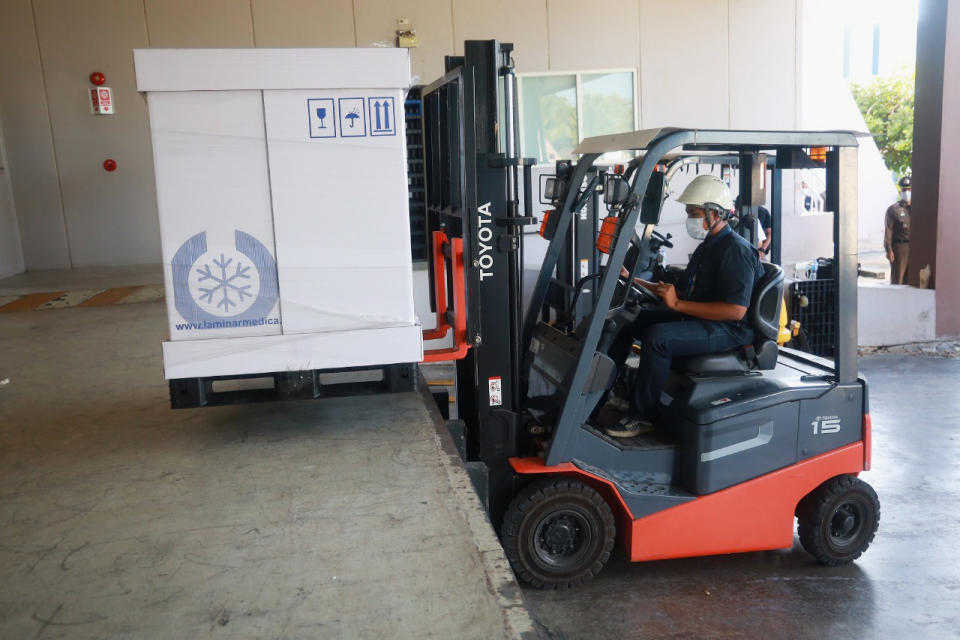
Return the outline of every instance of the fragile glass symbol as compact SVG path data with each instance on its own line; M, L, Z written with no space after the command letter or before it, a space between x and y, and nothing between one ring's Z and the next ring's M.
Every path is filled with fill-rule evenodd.
M360 117L358 111L355 107L352 111L344 116L346 118L349 120L349 127L354 128L355 121Z
M327 109L323 107L316 109L317 116L320 120L320 128L326 128L323 122L327 114Z

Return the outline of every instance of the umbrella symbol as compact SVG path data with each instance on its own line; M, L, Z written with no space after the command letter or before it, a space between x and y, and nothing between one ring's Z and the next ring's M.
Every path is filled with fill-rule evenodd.
M360 117L358 111L355 107L352 111L344 116L346 118L349 120L349 127L354 128L355 121Z

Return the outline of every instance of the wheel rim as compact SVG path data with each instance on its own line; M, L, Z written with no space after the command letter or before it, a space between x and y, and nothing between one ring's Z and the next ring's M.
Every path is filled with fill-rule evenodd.
M550 512L539 520L533 532L532 549L538 562L554 569L568 569L576 567L589 552L598 537L591 520L578 510L566 508Z
M866 528L866 523L868 518L866 505L860 499L852 498L839 503L826 523L829 543L831 548L837 552L846 552L858 544Z

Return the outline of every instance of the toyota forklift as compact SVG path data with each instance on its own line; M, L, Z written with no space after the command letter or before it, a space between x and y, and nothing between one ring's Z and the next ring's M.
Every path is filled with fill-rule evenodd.
M867 383L857 372L857 134L851 132L745 131L662 128L587 138L574 150L577 160L560 163L545 192L553 207L540 232L549 243L530 295L524 294L524 230L538 222L532 213L532 159L518 156L518 117L511 45L494 41L466 41L463 56L446 58L446 74L423 90L426 221L430 242L431 296L438 327L424 337L452 336L453 345L435 358L455 360L458 419L449 425L471 478L517 576L537 589L572 588L598 575L618 541L630 561L638 561L791 548L796 517L801 545L820 563L835 566L855 561L873 540L880 519L877 493L857 475L870 468L871 435ZM657 232L669 166L682 158L717 155L738 158L745 219L763 202L763 159L774 159L779 171L816 166L826 169L828 207L834 214L836 358L827 360L777 346L784 277L778 265L765 263L745 318L754 329L755 342L727 352L675 359L654 432L627 439L608 437L600 428L614 408L598 406L620 375L606 351L617 334L641 314L662 305L658 298L632 283L635 276L658 268L657 255L669 238ZM600 255L595 272L584 275L570 288L564 309L579 309L577 299L589 287L592 304L577 318L543 311L562 256L569 254L574 217L598 196L607 210L594 243ZM624 151L636 154L624 171L599 170L596 165L605 153Z

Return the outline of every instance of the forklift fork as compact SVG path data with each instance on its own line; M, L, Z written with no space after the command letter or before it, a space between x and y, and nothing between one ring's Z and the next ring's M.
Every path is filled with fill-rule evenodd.
M434 288L436 315L436 328L423 331L423 340L443 339L453 328L453 347L425 350L423 362L435 362L464 359L470 346L467 340L465 282L462 238L449 239L444 231L438 230L432 233L432 252L434 263ZM453 302L452 313L447 304L447 259L451 265L450 271Z

